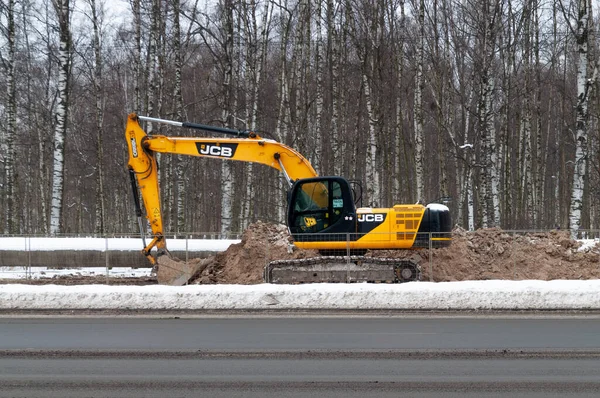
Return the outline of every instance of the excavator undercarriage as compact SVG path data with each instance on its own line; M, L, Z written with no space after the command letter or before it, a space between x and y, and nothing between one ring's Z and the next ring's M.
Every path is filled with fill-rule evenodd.
M327 283L357 283L361 282L372 283L400 283L420 280L421 274L420 266L412 261L392 258L380 258L360 256L324 256L303 259L271 261L265 268L264 275L264 282L278 284Z

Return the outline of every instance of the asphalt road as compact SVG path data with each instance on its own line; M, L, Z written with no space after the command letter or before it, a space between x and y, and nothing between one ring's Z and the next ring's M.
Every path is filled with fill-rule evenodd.
M0 318L0 397L283 397L395 397L400 396L423 397L600 397L600 316L498 316L490 317L450 316L280 316L247 316L120 318L72 317Z
M588 349L600 349L600 316L536 317L401 316L296 316L282 315L278 316L222 316L189 318L167 317L144 318L136 317L103 318L77 317L0 318L0 350L30 349L45 350L218 350L266 351L271 350L441 350Z

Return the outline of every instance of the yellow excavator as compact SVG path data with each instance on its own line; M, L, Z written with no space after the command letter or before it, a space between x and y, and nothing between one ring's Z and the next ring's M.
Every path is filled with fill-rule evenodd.
M367 250L413 249L449 246L451 242L451 219L449 209L444 204L433 203L426 206L419 204L396 205L391 208L375 208L357 207L362 195L360 185L338 176L318 176L308 160L295 150L279 142L261 137L253 131L231 129L188 122L183 122L140 116L133 113L128 116L125 134L129 153L128 165L136 210L144 247L142 252L157 269L159 282L183 286L194 274L194 265L172 259L168 251L163 228L156 153L198 156L227 160L261 163L281 171L289 186L287 224L295 246L302 249L317 249L322 256L309 259L272 261L265 267L264 280L270 283L361 282L402 282L420 280L420 267L412 261L364 256ZM235 138L197 138L148 135L140 125L140 120L231 135ZM139 198L141 192L146 216L152 230L152 240L145 244L143 214ZM161 279L161 272L169 274Z

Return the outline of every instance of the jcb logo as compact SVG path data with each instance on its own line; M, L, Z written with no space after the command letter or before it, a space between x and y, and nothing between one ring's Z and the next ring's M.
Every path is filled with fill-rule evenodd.
M196 143L199 154L203 155L221 157L230 158L234 155L237 144L225 144L221 145L209 143Z
M361 222L383 222L384 220L384 214L361 214L359 215L358 216L358 221Z
M131 137L130 141L131 141L132 155L135 159L136 158L138 157L137 147L135 139L135 137Z

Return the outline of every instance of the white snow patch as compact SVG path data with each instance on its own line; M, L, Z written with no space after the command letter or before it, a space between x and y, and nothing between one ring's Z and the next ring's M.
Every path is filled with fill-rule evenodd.
M126 277L149 277L151 274L151 267L146 268L112 267L108 268L104 267L66 268L31 267L31 268L16 266L12 267L0 267L0 279L44 279L57 277L80 276L91 276Z
M441 211L449 211L449 208L446 206L442 204L436 203L431 203L427 205L427 208L434 210Z
M242 285L198 285L178 287L160 286L115 286L95 285L69 286L47 285L38 286L24 285L0 285L0 309L103 309L192 310L309 309L332 309L459 310L501 310L600 309L600 280L578 281L566 280L544 281L527 280L523 281L479 281L435 283L427 282L416 282L396 285L370 284Z
M582 252L588 252L596 246L600 240L598 239L582 239L578 241L582 243L582 244L577 250L577 251Z
M94 238L88 237L74 238L2 237L0 240L0 250L15 251L40 251L73 250L77 251L81 250L104 251L108 250L123 251L140 251L143 247L142 240L138 238ZM200 251L224 251L232 244L239 243L241 240L233 239L168 239L167 243L170 251L185 251L186 249L193 252Z

